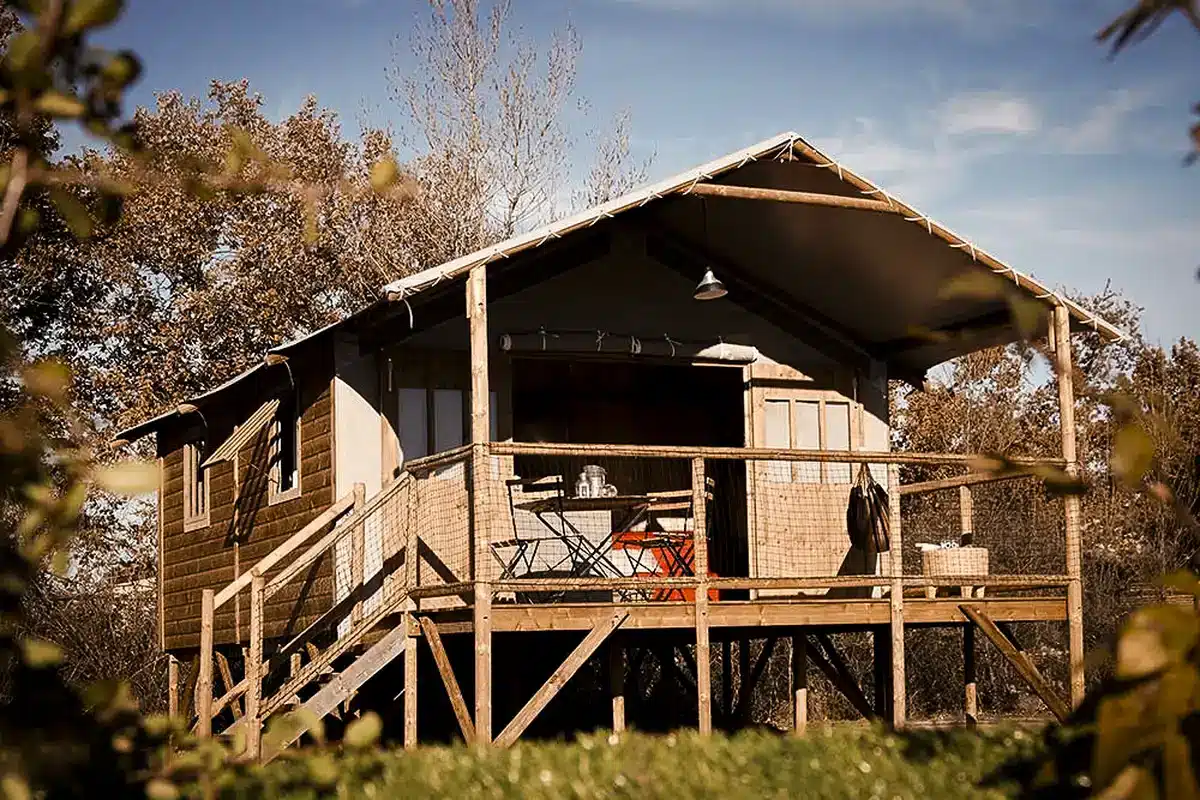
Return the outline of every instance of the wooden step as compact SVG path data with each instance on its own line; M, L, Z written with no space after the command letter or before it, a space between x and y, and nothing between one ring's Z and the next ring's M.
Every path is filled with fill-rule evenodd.
M408 641L407 632L403 625L394 627L365 652L339 673L334 676L300 706L313 713L313 718L320 719L336 711L342 702L352 697L355 692L373 676L403 653ZM263 763L268 762L278 755L282 749L297 740L306 730L298 730L290 741L273 743L276 749L263 751Z

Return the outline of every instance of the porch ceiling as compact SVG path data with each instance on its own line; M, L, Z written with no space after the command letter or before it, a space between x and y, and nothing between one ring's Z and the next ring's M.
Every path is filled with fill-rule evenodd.
M730 288L729 301L767 311L778 324L782 314L790 324L780 326L839 359L852 352L887 362L895 375L920 376L931 367L963 354L1020 338L1004 299L946 294L945 288L962 274L994 274L1011 283L1011 292L1068 307L1075 327L1095 330L1110 340L1124 338L1121 331L1033 279L1012 269L817 151L793 133L787 133L561 221L387 285L384 292L392 302L413 296L483 263L502 264L506 273L536 250L609 225L638 227L647 234L647 253L699 281L705 266L712 266ZM714 185L810 193L874 209L710 195L719 190Z

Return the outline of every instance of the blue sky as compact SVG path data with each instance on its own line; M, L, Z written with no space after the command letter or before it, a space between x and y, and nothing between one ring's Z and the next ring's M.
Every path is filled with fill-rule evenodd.
M1181 336L1200 336L1194 313L1200 294L1200 166L1182 168L1190 106L1200 98L1200 37L1179 20L1110 62L1091 35L1126 4L1118 0L513 0L512 23L542 41L565 22L575 26L584 47L578 66L578 94L588 100L588 113L572 112L578 165L590 157L590 133L624 107L632 110L635 148L642 157L653 153L652 178L665 176L789 129L1010 264L1056 286L1098 292L1109 280L1145 309L1149 338L1165 344ZM346 131L400 119L384 73L389 66L409 67L408 30L426 0L205 0L129 0L126 18L103 36L106 43L138 51L148 69L133 99L152 104L154 92L172 89L202 96L210 79L249 79L274 117L286 116L310 93L341 114Z

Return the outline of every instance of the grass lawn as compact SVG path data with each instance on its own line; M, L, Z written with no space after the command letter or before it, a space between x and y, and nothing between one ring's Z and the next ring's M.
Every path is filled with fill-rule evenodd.
M664 736L626 734L619 738L601 733L581 737L573 742L520 744L510 749L481 751L463 747L427 747L414 752L380 749L341 753L297 751L265 767L248 768L223 790L223 796L378 798L393 797L494 798L577 798L640 797L676 800L693 797L734 798L996 798L1013 796L1014 785L979 786L986 776L1008 757L1032 752L1037 746L1037 735L1017 729L895 735L879 728L843 728L813 731L802 739L755 732L703 738L691 731Z

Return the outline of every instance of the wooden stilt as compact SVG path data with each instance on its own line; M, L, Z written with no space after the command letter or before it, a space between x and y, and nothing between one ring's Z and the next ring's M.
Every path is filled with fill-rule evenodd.
M743 682L742 689L739 693L738 703L733 715L734 719L740 724L747 724L750 720L754 691L757 686L778 642L778 637L772 637L764 641L763 646Z
M495 739L495 744L506 747L515 742L528 726L612 632L616 630L628 617L628 612L617 612L607 621L597 623L581 642Z
M891 653L891 632L889 627L877 627L872 630L873 650L873 666L874 706L877 713L881 718L890 719L889 700L892 664Z
M963 627L963 657L965 690L964 695L964 716L966 725L970 727L976 726L978 721L976 669L975 644L975 628L970 624Z
M891 641L889 650L891 663L890 722L895 729L902 729L906 721L906 681L903 580L903 544L901 518L899 463L893 463L888 465L888 480L891 583L890 590L890 625Z
M964 716L965 724L969 727L977 726L978 721L975 645L975 627L969 623L963 627ZM959 489L960 531L960 545L969 546L973 544L974 515L973 494L969 485L961 485Z
M473 613L474 629L475 692L474 709L474 719L475 741L480 744L489 744L491 740L492 717L491 690L492 665L491 656L492 639L491 618L492 589L489 582L476 582Z
M791 675L793 710L793 732L798 735L803 735L806 731L808 719L807 686L807 637L802 631L798 634L793 634L791 642Z
M406 646L404 660L404 723L403 744L405 749L414 749L418 743L417 715L418 711L418 689L417 678L418 644L421 638L410 635ZM411 614L405 613L404 622L406 630L411 630Z
M246 732L246 758L257 761L261 755L261 710L263 669L265 578L261 575L255 575L252 580L250 590L250 612L248 649L245 664L245 672L248 683L246 695L246 715L244 723Z
M437 626L429 617L422 617L420 622L421 629L429 646L465 741L469 744L475 741L475 728L438 630Z
M711 667L708 612L709 608L708 584L707 531L705 467L703 458L694 458L692 462L692 484L694 573L700 580L695 592L696 680L698 703L698 727L701 734L707 735L712 732L711 684Z
M174 654L168 654L168 675L167 679L168 685L168 715L173 719L178 718L180 713L179 680L179 662Z
M213 676L214 594L213 589L203 589L201 597L200 650L198 668L198 677L196 685L196 701L198 720L197 735L203 739L212 736Z
M1083 701L1086 683L1084 660L1084 642L1082 598L1082 530L1080 497L1074 494L1064 496L1066 547L1066 571L1070 581L1067 588L1071 707L1077 707ZM1054 350L1059 402L1062 454L1069 475L1078 476L1072 356L1070 340L1070 316L1066 305L1055 305L1053 314Z
M626 724L625 715L625 651L619 639L614 636L610 639L609 648L609 688L612 710L612 729L614 733L622 733L625 729Z

